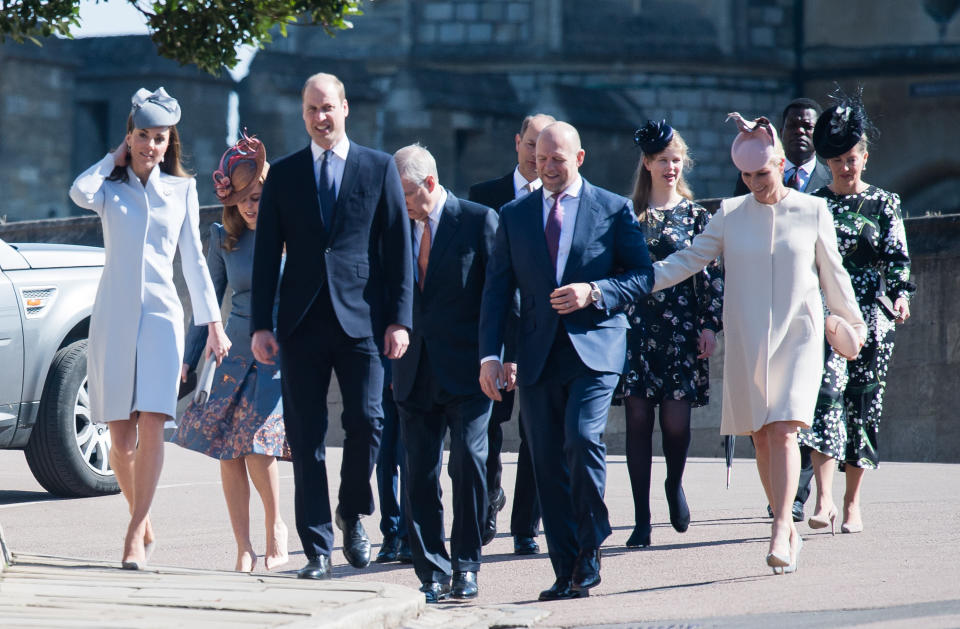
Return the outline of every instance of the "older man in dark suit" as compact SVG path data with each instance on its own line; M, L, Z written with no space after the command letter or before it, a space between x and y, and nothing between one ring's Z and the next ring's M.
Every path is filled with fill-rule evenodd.
M336 522L344 534L343 552L349 563L358 569L370 564L370 544L359 517L373 513L374 503L370 481L381 435L383 371L378 346L388 358L400 358L408 345L408 331L412 324L412 271L410 234L399 176L391 156L348 141L344 127L349 110L342 83L332 74L317 74L307 79L302 92L302 116L311 141L307 147L275 162L264 185L257 228L252 287L252 349L256 360L270 364L279 350L285 422L293 457L297 528L308 563L298 574L299 578L329 579L333 538L324 445L328 421L326 396L332 372L336 373L344 405L342 420L345 436ZM287 255L280 287L276 337L272 329L272 310L284 249Z
M587 596L588 590L600 583L600 545L611 532L605 500L605 448L602 438L612 397L624 365L628 321L621 308L649 293L653 285L653 270L643 235L635 220L629 200L587 183L578 173L585 157L577 130L560 121L546 127L539 136L536 151L538 172L544 188L502 207L494 254L488 267L480 318L481 386L488 396L498 401L504 377L499 355L509 304L517 288L520 294L520 328L517 357L521 409L532 454L549 554L557 580L539 595L542 601Z
M487 426L492 402L483 394L478 381L478 318L487 262L492 251L498 219L493 209L457 198L439 184L435 160L424 147L415 144L401 149L394 155L401 177L407 210L412 221L416 281L411 342L407 353L393 364L394 396L399 406L401 434L406 451L409 534L415 569L428 604L447 598L470 599L478 595L477 573L481 558L481 520L488 504L484 470L487 456ZM453 522L449 555L445 547L440 482L444 436L449 428L450 436L448 471L452 481Z
M469 190L469 200L497 209L542 187L536 168L536 141L543 128L555 121L554 117L546 114L535 114L525 117L515 138L517 165L511 172L501 177L473 185ZM539 526L540 512L529 448L521 426L510 527L514 542L514 553L520 555L535 554L540 551L536 540ZM514 391L503 391L501 401L494 404L488 428L488 455L486 471L487 484L490 503L484 524L483 537L484 544L490 543L496 534L497 513L505 506L506 497L501 485L502 464L500 455L503 441L502 424L511 419L514 403ZM516 365L505 365L505 369L514 370ZM524 423L521 415L518 422Z

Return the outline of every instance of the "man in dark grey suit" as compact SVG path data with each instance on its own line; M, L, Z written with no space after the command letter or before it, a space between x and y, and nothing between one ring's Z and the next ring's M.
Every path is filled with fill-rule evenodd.
M556 578L554 585L540 593L540 601L583 597L600 582L600 545L611 532L604 498L606 472L603 436L613 392L624 366L628 321L621 308L651 292L654 274L644 238L628 199L589 184L578 174L585 155L576 128L560 121L546 127L538 137L536 153L542 188L502 208L494 253L489 264L480 315L480 382L485 394L498 401L504 380L500 352L509 306L517 289L520 295L520 331L517 348L517 375L524 426L531 449L549 554Z
M832 182L830 169L817 160L812 139L814 126L821 112L821 107L816 101L806 98L799 98L790 102L783 111L780 134L787 160L784 167L784 184L802 192L812 193L818 189ZM738 176L735 192L736 196L747 194L749 190Z
M543 128L556 121L551 115L533 114L524 118L519 133L514 137L518 166L502 177L472 185L469 190L469 199L499 211L501 207L540 188L541 184L536 168L536 141ZM519 419L521 427L510 527L514 542L514 553L520 555L535 554L540 551L536 540L539 526L540 512L529 448L522 426L522 415ZM503 439L502 424L511 419L514 403L514 391L503 391L503 400L494 404L488 430L487 482L489 505L484 524L483 539L485 545L495 538L497 514L505 506L506 499L501 483L502 465L500 456ZM512 370L515 365L505 365L505 369Z
M428 604L447 598L472 599L478 595L477 575L481 558L481 523L487 507L485 472L487 453L487 425L492 405L479 386L478 343L479 313L487 263L492 250L498 221L497 214L491 208L459 199L439 184L435 159L424 147L413 145L397 150L395 157L413 230L413 255L417 285L414 289L413 324L408 352L393 364L393 392L399 408L401 437L406 451L407 490L404 495L410 524L408 530L414 566ZM450 429L450 455L447 469L452 481L453 522L449 555L445 546L440 481L444 435Z

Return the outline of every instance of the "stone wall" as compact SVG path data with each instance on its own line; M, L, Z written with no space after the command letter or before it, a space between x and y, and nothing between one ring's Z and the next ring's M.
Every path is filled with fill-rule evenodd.
M960 290L960 215L906 219L906 227L912 260L913 278L919 289L911 305L912 316L908 323L898 328L895 351L888 378L888 389L881 431L881 460L960 463L960 426L954 416L955 409L960 408L960 387L956 386L960 363ZM59 242L90 245L102 245L99 219L93 215L74 218L0 225L0 237L9 242ZM719 434L723 343L721 334L720 348L711 362L711 404L693 411L691 455L718 457L724 452ZM611 412L605 438L611 454L624 454L625 427L622 408L614 407ZM338 388L335 383L330 389L329 404L330 416L329 445L340 445L343 437L338 418L342 410ZM201 233L206 241L209 223L219 219L220 207L210 206L201 210ZM505 423L504 446L509 452L518 448L517 421ZM752 456L750 440L742 438L737 441L737 456ZM179 270L175 276L188 314L189 300ZM655 451L659 452L660 430L654 429Z

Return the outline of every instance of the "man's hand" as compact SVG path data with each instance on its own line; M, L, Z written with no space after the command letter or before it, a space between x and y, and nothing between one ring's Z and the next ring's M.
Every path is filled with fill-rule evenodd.
M258 330L253 333L251 344L251 350L256 360L264 364L273 365L274 361L273 359L279 351L279 347L275 337L271 330Z
M398 359L403 356L409 344L409 334L407 330L404 326L397 324L390 324L386 330L384 340L384 349L383 354L390 359Z
M588 283L575 283L563 286L556 289L550 294L551 306L561 315L566 315L586 307L592 303L590 296L591 288Z
M715 350L716 346L716 340L715 333L711 330L705 329L701 331L698 341L698 359L705 359L710 357Z
M498 402L503 400L500 391L501 387L504 382L504 370L499 360L489 360L481 365L479 381L484 394L489 398Z
M911 316L907 299L903 297L899 297L894 304L894 310L897 314L896 323L904 323Z
M506 391L512 391L516 388L517 380L517 364L513 362L508 362L504 364L504 373L503 378L506 385L505 388Z

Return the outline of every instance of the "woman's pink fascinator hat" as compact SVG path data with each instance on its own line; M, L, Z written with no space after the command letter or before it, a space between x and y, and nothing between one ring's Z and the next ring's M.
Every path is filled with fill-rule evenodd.
M740 130L731 147L731 157L736 167L742 172L755 172L767 165L776 153L776 137L777 131L767 118L759 117L752 121L747 121L737 112L728 113L727 120L734 120Z

